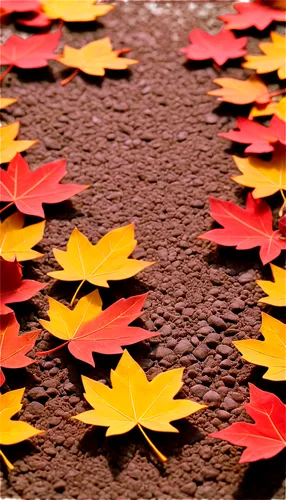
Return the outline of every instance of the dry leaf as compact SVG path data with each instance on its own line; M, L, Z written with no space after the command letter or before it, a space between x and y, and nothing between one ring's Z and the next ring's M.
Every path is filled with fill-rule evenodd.
M101 383L83 376L82 379L85 391L84 395L87 401L94 409L82 413L72 418L76 419L88 424L107 427L106 436L116 435L125 433L138 426L150 445L162 461L166 461L166 457L156 448L144 431L143 427L153 431L166 432L179 432L176 428L171 425L170 421L176 420L187 417L193 413L207 407L192 401L179 399L173 399L183 385L182 379L183 369L179 368L167 371L155 376L151 382L148 381L144 372L127 351L124 351L116 369L111 371L111 379L112 389Z
M103 4L98 5L97 0L42 0L42 7L47 16L51 19L61 19L67 22L78 22L93 21L98 17L102 16L106 14L110 11L115 8L113 5Z
M3 109L17 102L19 100L16 98L8 98L0 97L0 109Z
M260 43L259 47L264 54L265 55L249 55L245 56L246 61L242 66L249 69L255 69L258 74L262 74L272 72L278 70L278 75L280 79L286 79L286 37L281 34L276 33L272 31L271 35L272 42Z
M222 88L213 90L208 92L208 95L213 95L219 97L219 100L236 104L248 104L254 102L262 104L262 103L267 104L270 100L270 96L267 87L260 78L253 74L248 80L240 80L233 78L216 78L213 82L221 86Z
M14 140L18 134L19 130L20 122L15 122L5 126L0 127L0 163L5 163L11 161L18 152L22 152L26 150L40 141L36 140Z
M12 417L21 410L22 406L21 401L24 394L25 388L10 391L4 394L0 394L0 445L10 445L18 443L44 432L33 427L29 424L23 421L19 421L11 420ZM2 450L0 450L0 454L5 462L9 469L13 469L13 466L4 454Z
M123 70L128 68L128 66L138 63L139 61L132 59L118 57L122 54L129 51L130 49L113 50L109 37L102 38L104 39L94 41L79 49L76 49L68 46L64 46L64 51L63 55L57 58L57 61L69 67L77 68L69 77L60 83L64 85L73 79L78 74L80 70L87 74L97 76L105 76L105 69L116 70Z
M12 261L16 260L20 262L37 258L42 257L42 254L32 249L33 246L40 242L43 236L45 225L45 221L25 227L24 226L24 217L18 212L16 212L0 223L0 254L5 260Z
M286 270L278 267L272 264L270 264L274 280L274 282L269 281L265 280L257 280L256 282L268 296L262 298L258 301L275 306L282 307L286 307Z
M153 262L145 262L128 258L138 244L134 237L134 223L131 224L111 231L104 236L96 245L92 245L86 237L76 228L73 231L67 245L67 251L62 251L54 248L54 255L57 261L63 268L63 270L51 272L47 274L53 278L65 281L81 281L81 282L72 300L71 305L72 305L78 291L84 282L87 281L96 286L109 287L107 282L111 280L120 280L130 278L147 267L153 264Z
M268 369L263 376L264 379L275 381L279 381L286 380L286 331L285 324L263 312L262 314L262 323L260 331L264 337L264 341L251 339L235 341L233 343L235 346L242 354L243 359L254 364L267 367Z

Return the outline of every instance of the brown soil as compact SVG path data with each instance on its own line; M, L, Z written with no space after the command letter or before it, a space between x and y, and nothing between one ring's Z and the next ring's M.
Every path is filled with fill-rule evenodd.
M241 449L226 442L207 438L208 433L239 420L249 420L241 405L249 396L248 381L282 396L281 384L262 381L263 370L244 363L231 343L234 339L257 338L261 320L260 291L254 280L263 274L257 251L243 252L225 249L197 240L196 236L210 228L212 223L207 200L208 195L243 203L246 194L229 179L235 167L225 143L217 138L217 132L231 128L235 107L216 108L215 99L206 95L218 73L208 64L185 65L178 48L187 44L187 35L195 25L210 29L218 25L214 18L219 11L227 12L227 4L197 4L194 11L186 1L173 6L121 5L99 23L64 27L63 40L77 48L92 40L110 34L115 47L131 47L141 62L129 72L109 73L104 80L79 75L63 89L59 80L70 73L55 62L50 70L18 71L9 76L4 87L4 95L19 98L19 103L3 112L4 123L21 120L20 138L39 139L40 143L25 155L32 167L67 156L69 172L67 180L91 185L90 189L64 204L46 207L47 227L44 239L39 247L46 254L43 259L25 264L25 275L49 282L49 286L29 303L19 304L15 309L23 331L38 327L38 318L46 316L48 294L68 304L77 284L54 283L45 273L57 268L52 252L53 247L64 248L72 230L76 225L94 243L109 230L135 220L139 244L133 256L158 263L133 279L112 284L109 290L101 290L105 306L120 298L148 291L149 295L141 323L147 330L158 330L158 337L130 348L131 353L151 377L163 370L180 366L185 368L182 396L209 404L209 409L176 424L181 434L153 434L152 439L169 460L165 465L158 462L137 430L119 437L105 438L103 428L92 429L69 418L89 407L82 396L81 374L109 383L110 368L116 366L119 356L95 356L96 369L77 361L65 348L24 370L5 370L7 381L5 390L27 386L21 418L48 432L42 436L4 450L16 468L9 474L3 466L1 497L20 496L24 499L130 500L149 499L257 499L284 498L282 483L284 474L283 455L248 465L239 465ZM42 332L37 350L46 350L58 344L48 333ZM242 75L241 70L230 66L226 73ZM86 285L82 295L93 289Z

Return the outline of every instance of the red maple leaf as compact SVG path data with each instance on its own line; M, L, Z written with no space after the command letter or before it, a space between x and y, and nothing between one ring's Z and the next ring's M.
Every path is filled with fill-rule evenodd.
M238 39L232 34L234 33L224 30L220 31L217 35L212 35L197 28L195 28L189 35L189 40L192 44L179 50L186 54L187 59L196 60L200 60L213 59L217 64L221 66L229 59L242 57L246 54L246 50L244 48L247 42L247 37L243 37Z
M16 207L23 213L41 217L45 217L43 209L42 203L56 203L61 202L71 197L89 187L85 185L67 184L59 184L59 181L66 175L66 161L65 159L46 164L33 171L30 170L28 164L20 154L18 153L9 164L7 171L1 170L0 175L0 202L6 202L15 203Z
M66 345L67 345L72 355L81 360L94 366L93 352L104 354L118 354L123 352L122 346L130 345L157 335L157 332L150 332L139 327L133 327L127 326L132 322L138 318L142 313L142 309L148 293L126 299L122 298L110 306L94 319L89 321L81 326L72 338L60 346L49 351L37 353L37 356L42 356L50 353Z
M286 21L286 12L280 9L274 9L269 6L258 3L238 3L233 6L238 13L239 14L230 14L219 16L218 15L218 19L226 23L226 29L231 30L243 30L248 28L254 26L259 30L264 30L271 22L276 21Z
M50 26L51 22L52 22L45 13L43 13L40 9L28 13L23 17L17 17L16 22L18 24L34 28L45 28L49 26Z
M273 144L279 141L286 145L285 126L285 122L284 122L274 115L268 128L252 120L241 117L238 118L235 127L240 130L234 130L224 133L219 133L218 136L237 142L244 144L251 144L245 150L246 153L265 153L274 151Z
M0 259L0 315L5 315L13 311L6 304L21 302L29 299L45 287L46 285L33 280L22 280L22 267L17 261L9 262L3 259Z
M35 362L34 360L25 355L33 348L38 335L41 330L37 330L26 333L19 336L19 325L13 312L4 316L1 316L0 323L0 386L4 383L5 377L1 369L2 368L23 368Z
M273 394L259 389L252 384L249 384L250 392L250 402L243 405L246 411L253 419L255 423L238 422L220 431L210 434L209 437L222 439L239 446L245 446L247 449L243 451L239 463L251 462L262 459L270 458L274 456L286 447L286 423L285 418L286 414L286 410L285 406L277 396Z
M14 12L26 12L35 11L39 9L40 9L40 2L37 0L1 0L1 4L0 6L2 15L10 14Z
M43 67L48 65L48 60L52 60L57 58L59 54L54 54L59 42L61 34L61 29L53 33L34 35L25 39L17 35L11 35L7 40L0 48L0 65L8 66L7 70L1 75L0 80L2 81L8 73L14 66L25 69L30 68L30 69Z
M248 194L245 210L231 202L216 199L212 197L209 197L212 218L224 227L209 231L198 237L226 246L235 246L240 250L250 249L259 246L260 248L260 257L264 265L270 262L278 256L282 250L286 250L286 239L283 239L281 233L272 229L272 213L267 203L261 199L254 199L251 193Z

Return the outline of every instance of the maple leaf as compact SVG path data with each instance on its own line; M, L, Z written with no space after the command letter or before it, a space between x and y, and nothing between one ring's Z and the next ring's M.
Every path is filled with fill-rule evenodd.
M0 330L0 387L5 381L5 377L1 369L2 368L23 368L35 362L34 360L26 356L27 353L33 349L36 339L41 330L37 330L20 335L18 335L20 327L19 323L17 321L14 313L11 313L1 317Z
M51 33L35 35L25 39L17 35L12 34L0 48L0 66L6 65L8 66L7 70L1 75L0 80L1 82L14 66L25 69L41 68L48 65L48 60L56 59L58 55L54 54L59 42L61 34L61 30Z
M241 65L245 68L255 69L258 74L269 73L278 70L278 75L280 79L286 79L286 62L285 64L286 56L286 37L280 34L273 32L270 34L272 42L263 43L259 43L259 47L264 54L265 55L249 55L245 56L246 62Z
M251 193L248 194L245 210L233 203L209 197L211 209L211 215L213 219L224 227L212 230L198 237L200 239L206 239L218 244L226 246L235 246L239 250L249 249L260 246L260 257L264 265L276 258L281 252L281 250L286 250L286 240L282 236L279 231L273 231L272 226L272 213L268 205L264 200L254 199Z
M0 109L3 109L17 102L19 100L16 98L8 98L0 97Z
M272 264L270 264L274 280L274 282L269 281L265 280L257 280L256 282L268 296L262 298L258 301L275 306L282 307L286 307L286 270L278 267Z
M259 30L264 30L268 25L274 21L286 21L286 13L278 9L272 8L269 6L258 3L237 3L233 6L238 13L239 14L230 14L219 16L217 18L226 24L225 28L229 30L244 30L253 26L254 26Z
M96 245L92 245L86 237L76 228L72 232L67 245L67 251L62 251L57 249L53 249L55 258L64 269L60 271L54 271L47 274L53 278L65 281L76 281L80 280L81 282L71 302L72 305L79 289L86 280L95 286L109 287L107 282L111 280L120 280L130 278L147 267L153 264L153 262L145 262L128 258L138 244L134 237L134 224L132 223L127 226L115 229L106 234Z
M34 11L40 8L40 2L37 0L25 0L23 3L23 0L1 0L1 14L3 15L10 14L16 12L27 12Z
M7 171L2 170L0 174L0 202L10 202L6 207L10 206L14 203L19 211L26 214L42 217L45 217L42 205L44 203L56 203L61 202L71 197L89 187L85 185L67 184L59 184L59 181L66 175L66 161L65 159L46 164L33 171L30 170L28 163L18 153L9 164Z
M253 419L255 423L237 422L228 427L209 435L209 437L217 438L225 440L233 444L246 447L241 456L239 463L244 463L273 457L282 450L286 446L285 423L285 406L277 396L273 394L259 389L252 384L249 384L250 394L250 402L242 404L246 411Z
M80 2L77 0L42 0L42 7L44 11L50 19L61 19L67 22L78 22L93 21L98 17L102 16L106 14L116 7L112 5L104 4L97 5L97 0L81 0Z
M16 261L10 262L0 258L0 315L5 315L13 310L6 305L8 304L22 302L29 299L43 289L47 285L33 280L22 280L22 266Z
M131 297L127 299L121 299L116 302L103 311L101 308L102 304L101 299L97 290L80 300L76 306L72 311L62 304L53 299L49 298L50 309L48 313L51 321L40 320L41 325L47 330L55 336L67 342L49 351L37 353L37 356L43 356L67 345L72 355L81 360L94 366L93 352L104 354L117 354L122 352L122 345L130 345L157 335L157 332L150 332L138 327L127 326L142 314L142 310L147 294Z
M19 130L20 122L15 122L5 126L0 126L0 163L5 163L11 161L13 157L18 153L16 152L22 152L26 150L39 142L38 140L14 140L18 134Z
M262 314L262 324L260 330L265 339L265 341L248 339L246 340L234 341L233 343L238 350L242 353L243 359L251 363L269 368L263 376L264 379L276 381L286 380L286 333L285 324L263 312Z
M170 424L171 421L183 418L207 407L189 400L173 399L183 384L182 379L183 369L179 368L167 371L155 376L151 382L148 381L144 372L126 350L125 350L115 370L111 370L111 379L112 389L101 383L83 376L82 380L85 390L84 397L94 409L72 417L87 424L107 427L106 436L116 435L125 433L138 426L151 447L162 461L167 460L151 441L142 427L159 432L178 432L178 430Z
M12 261L16 259L20 262L37 258L42 257L43 254L31 249L43 238L43 234L45 225L45 221L28 226L24 228L24 217L18 212L17 212L6 218L3 222L0 222L0 254L5 260Z
M272 195L279 191L281 193L283 200L283 204L278 215L282 215L284 206L286 202L285 196L283 192L286 188L286 176L285 153L285 148L277 148L272 157L271 161L264 161L259 158L253 157L242 158L233 156L235 162L242 175L231 177L234 181L244 186L255 188L252 194L254 198L260 198Z
M224 64L229 59L238 58L244 56L246 53L245 46L247 42L247 37L243 37L238 39L231 32L224 30L220 31L217 35L212 35L197 28L195 28L189 35L189 42L192 44L179 50L184 53L189 60L203 60L212 59L220 66Z
M278 102L271 102L268 104L264 105L260 105L258 104L253 106L251 110L249 115L249 119L262 116L267 116L275 114L280 120L286 122L286 97L284 97Z
M11 420L12 417L21 410L22 406L21 401L24 394L25 388L10 391L4 394L0 394L0 445L12 445L21 442L45 431L39 430L33 427L29 424L23 421L19 421ZM14 467L4 454L2 450L0 450L0 454L9 469L13 469Z
M81 71L87 74L95 76L105 76L105 69L114 70L124 70L128 68L128 66L138 63L139 61L132 59L118 57L124 53L129 52L130 49L113 50L109 37L106 37L92 42L79 49L76 49L68 46L64 46L63 55L58 57L57 61L65 65L73 68L77 68L69 77L61 82L62 86L66 84L72 79Z
M209 91L207 95L217 96L222 101L237 104L248 104L255 102L262 104L270 103L270 95L266 86L258 76L252 75L248 80L240 80L233 78L216 78L213 82L221 86L222 88Z

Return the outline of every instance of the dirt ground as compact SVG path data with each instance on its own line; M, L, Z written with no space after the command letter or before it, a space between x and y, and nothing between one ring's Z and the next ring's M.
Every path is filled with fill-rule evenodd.
M72 229L77 226L94 244L107 231L134 221L139 244L133 256L146 260L157 260L156 264L132 279L112 284L109 290L100 290L105 307L121 297L150 292L139 324L159 335L149 341L132 346L129 350L151 378L163 370L183 366L185 370L182 396L209 405L208 409L176 424L180 431L178 435L151 433L155 445L170 458L165 465L159 463L138 431L106 439L104 428L91 428L69 418L89 407L82 397L81 374L109 384L109 369L116 366L120 356L95 356L96 369L78 361L64 348L23 370L5 370L7 381L4 390L26 387L22 419L48 432L32 440L4 450L16 468L10 473L2 466L1 497L49 500L71 499L84 500L160 500L191 499L234 500L284 498L283 482L285 453L266 461L239 465L241 449L226 442L208 438L208 434L238 420L249 420L241 404L249 398L248 381L282 396L282 384L262 381L263 369L242 363L240 356L232 344L233 339L258 338L263 306L257 304L262 292L255 283L255 278L270 277L269 266L263 271L256 251L239 252L221 248L195 238L212 226L207 197L210 195L244 204L246 192L229 179L235 169L228 143L218 138L217 133L233 126L236 107L219 107L214 98L206 95L217 73L209 63L185 64L185 57L177 50L186 44L189 31L195 26L211 30L219 26L214 16L230 10L226 2L217 4L180 2L175 5L121 4L98 23L63 27L63 41L75 47L80 47L96 38L110 35L115 48L132 47L131 57L140 59L141 63L122 73L108 73L104 80L79 75L64 88L59 81L71 72L52 62L50 69L16 71L7 77L2 95L19 98L19 103L2 112L3 124L19 119L21 123L19 139L39 139L40 143L27 152L26 157L32 167L64 157L68 159L68 181L91 185L90 189L77 196L70 202L46 207L47 225L44 239L38 247L46 256L38 261L25 263L24 274L50 284L30 302L14 307L23 331L39 327L38 318L46 317L48 294L68 304L78 284L54 282L45 273L58 268L52 253L52 247L64 249ZM57 341L44 331L35 349L45 350L57 346ZM222 75L244 75L235 65L229 65ZM82 296L93 289L87 284L82 290Z

